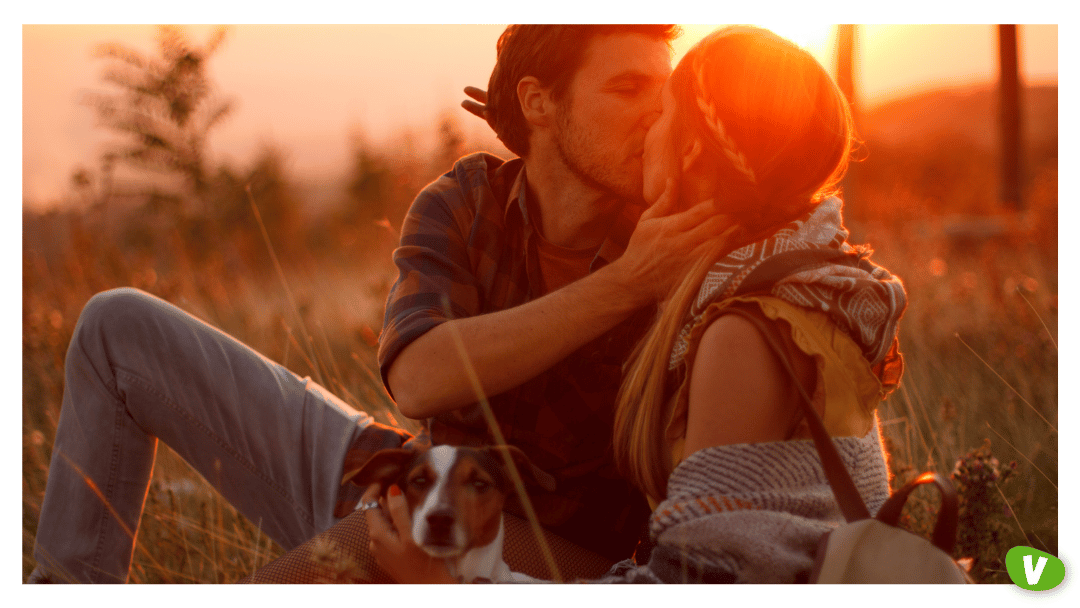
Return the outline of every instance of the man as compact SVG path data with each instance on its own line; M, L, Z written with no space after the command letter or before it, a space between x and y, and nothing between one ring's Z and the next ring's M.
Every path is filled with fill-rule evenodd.
M404 416L427 419L433 443L491 443L494 439L476 402L477 394L463 361L469 360L506 440L523 448L536 465L557 477L556 494L533 497L539 518L547 528L613 560L630 556L648 511L640 495L618 476L609 459L613 401L621 379L620 368L648 320L649 309L632 316L666 290L670 267L644 268L658 253L641 246L622 254L641 210L641 156L646 130L659 113L658 93L670 71L670 26L511 26L499 39L498 60L489 83L488 120L507 147L521 158L504 163L487 155L468 156L418 197L403 226L402 246L394 256L402 273L388 300L379 358L385 382Z
M642 218L642 152L646 133L660 113L659 92L670 71L672 26L579 26L526 25L508 27L499 40L497 64L489 82L485 115L501 141L520 158L505 162L483 153L466 157L418 196L403 225L401 246L394 255L401 274L388 299L379 357L384 380L404 416L425 419L432 443L482 444L496 441L478 404L473 372L506 440L522 448L537 466L557 477L557 492L531 497L544 528L614 561L631 556L649 511L641 495L615 472L610 451L614 399L621 383L621 367L651 318L654 302L666 294L692 249L724 227L706 206L662 219L657 209ZM522 517L522 508L511 506L508 511Z
M395 259L402 273L389 298L379 357L384 380L406 416L428 419L433 441L477 443L492 440L472 402L476 399L456 344L459 339L507 438L557 477L561 489L537 506L542 520L570 539L614 559L631 553L645 511L640 498L613 473L608 455L611 407L622 361L634 341L632 313L665 294L679 256L709 235L705 209L644 221L634 230L641 187L640 155L646 129L659 112L658 92L670 69L670 27L650 34L603 26L526 26L509 28L500 39L500 60L490 85L497 132L523 159L504 163L490 156L470 156L419 195L409 215ZM30 580L123 582L126 578L158 437L165 441L286 550L338 522L351 495L338 491L344 457L402 444L407 435L376 423L308 380L299 378L232 339L159 300L132 290L118 290L93 297L81 316L66 360L65 395L35 547L37 566ZM559 65L552 77L527 70L496 78L514 52L533 53L532 66ZM498 123L509 117L516 96L525 139ZM563 47L577 48L563 61L553 59ZM496 85L509 79L509 96Z

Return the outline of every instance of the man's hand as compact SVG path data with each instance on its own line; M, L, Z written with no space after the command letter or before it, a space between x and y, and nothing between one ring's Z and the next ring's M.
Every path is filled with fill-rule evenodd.
M487 108L487 95L486 91L475 87L467 86L464 90L465 94L471 98L462 101L461 105L464 109L477 116L486 120L490 120Z
M676 213L677 185L673 178L669 178L663 193L656 203L643 212L623 255L609 266L613 272L619 272L623 282L631 291L630 297L643 304L663 300L685 275L688 269L694 261L722 247L723 241L732 235L737 228L728 217L720 214L712 200L701 202L687 210Z
M378 499L381 507L377 509L370 509L365 512L370 538L369 550L378 564L399 583L434 583L441 584L458 582L450 576L444 561L430 556L417 546L411 536L411 522L405 497L396 485L391 486L386 497L378 498L379 484L372 484L362 497L361 504Z
M474 317L456 319L439 324L403 349L388 371L387 378L401 414L414 419L428 418L477 401L476 378L482 395L497 395L535 377L631 315L635 310L666 298L674 285L683 278L691 262L724 246L723 238L734 230L725 218L718 216L711 202L705 202L683 212L671 214L677 198L673 179L658 202L643 214L623 255L607 266L560 289L519 306Z

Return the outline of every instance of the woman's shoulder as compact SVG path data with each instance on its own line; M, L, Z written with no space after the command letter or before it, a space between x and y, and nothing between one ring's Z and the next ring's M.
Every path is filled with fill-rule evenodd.
M677 375L673 390L671 411L666 430L666 437L672 448L673 463L678 463L684 455L683 440L686 436L692 372L702 352L712 351L710 359L726 352L728 357L742 357L747 344L764 349L764 340L752 323L730 313L737 307L774 325L785 349L811 395L816 410L822 414L827 429L835 436L864 435L872 425L873 413L881 398L881 384L856 344L839 329L825 313L800 307L773 296L747 296L710 303L678 339L682 349L680 364L675 367Z
M788 345L789 339L770 321L755 313L742 314L742 308L728 308L729 314L721 314L702 331L687 369L689 376L687 425L685 450L690 451L703 447L728 443L774 441L790 438L800 413L800 393L811 393L816 379L814 359Z
M828 314L819 310L802 307L775 296L757 295L731 298L709 304L685 332L687 366L692 365L693 357L710 327L723 317L729 333L745 334L753 324L730 313L737 309L743 314L750 314L778 330L776 336L782 340L790 355L796 358L806 356L814 359L820 374L839 373L849 378L858 386L858 394L879 398L881 389L880 383L857 343L841 329Z

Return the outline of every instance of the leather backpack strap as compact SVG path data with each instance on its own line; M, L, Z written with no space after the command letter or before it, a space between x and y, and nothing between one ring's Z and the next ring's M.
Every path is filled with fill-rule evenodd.
M875 519L892 526L897 526L901 512L909 494L920 485L933 483L941 493L941 503L931 540L934 545L946 553L951 555L955 545L958 522L958 496L954 485L946 478L936 473L926 472L907 484L890 497L882 506Z
M803 398L800 402L804 412L827 479L833 491L843 515L848 523L869 518L870 514L822 421L812 404L812 400L799 380L779 342L775 327L765 323L754 314L736 307L730 307L726 312L737 314L751 322L759 331L791 377Z

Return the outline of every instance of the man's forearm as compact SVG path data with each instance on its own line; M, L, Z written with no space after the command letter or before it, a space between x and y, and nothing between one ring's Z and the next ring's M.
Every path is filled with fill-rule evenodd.
M452 320L436 326L406 347L390 367L388 379L401 412L411 418L424 418L455 409L476 401L478 396L465 364L466 357L485 395L495 395L519 385L542 373L579 348L612 328L650 300L649 296L637 291L618 265L610 265L563 288L520 306L475 317Z

